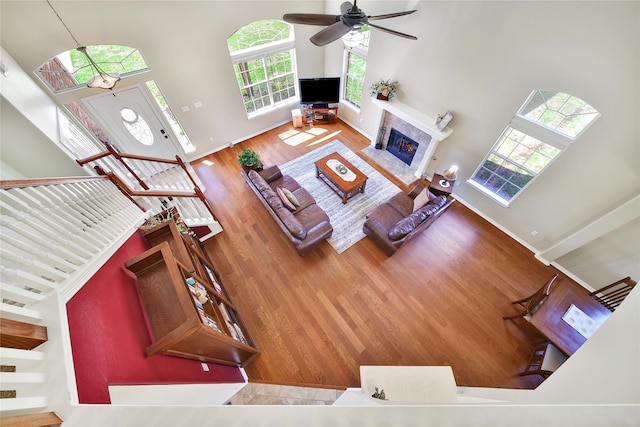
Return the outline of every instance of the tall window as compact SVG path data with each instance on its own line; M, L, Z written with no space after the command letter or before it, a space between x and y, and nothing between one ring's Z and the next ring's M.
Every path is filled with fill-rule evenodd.
M95 75L85 55L74 49L62 53L48 60L35 71L54 93L56 93L84 85ZM87 52L96 63L107 73L118 73L123 77L135 73L148 70L148 65L138 50L132 47L115 45L97 45L95 46L87 46Z
M240 29L229 38L227 42L246 112L250 117L275 106L280 103L296 96L297 77L294 65L295 61L293 26L285 22L274 20L263 20L254 22Z
M367 27L362 27L359 33L364 37L357 46L350 47L345 45L344 53L343 76L344 87L343 88L343 99L356 107L360 107L364 91L364 82L366 71L367 56L370 34L370 29Z
M572 142L587 129L600 114L587 103L576 97L562 92L535 90L529 97L505 129L481 164L471 177L470 183L502 204L506 206L552 162Z

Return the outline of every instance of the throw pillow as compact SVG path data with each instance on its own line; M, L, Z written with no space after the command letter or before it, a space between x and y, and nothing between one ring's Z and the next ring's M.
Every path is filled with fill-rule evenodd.
M430 199L429 194L428 188L426 186L414 199L413 209L413 213L419 209L427 203L428 203Z
M408 234L424 221L426 217L425 214L420 211L417 211L397 222L396 224L388 233L389 238L393 240L398 240L402 238Z
M289 190L288 189L283 187L282 190L282 191L284 194L295 207L299 207L300 205L299 201L298 200L294 194Z
M295 211L296 210L296 206L288 199L284 192L282 188L278 187L276 191L282 202L285 207L291 211Z
M442 195L436 198L420 209L419 208L419 212L421 212L428 216L433 214L437 212L446 202L446 196Z

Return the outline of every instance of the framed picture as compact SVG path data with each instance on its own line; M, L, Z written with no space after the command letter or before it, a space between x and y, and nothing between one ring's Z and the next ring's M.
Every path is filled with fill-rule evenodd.
M439 130L444 130L449 123L453 118L453 116L448 110L444 115L436 124Z

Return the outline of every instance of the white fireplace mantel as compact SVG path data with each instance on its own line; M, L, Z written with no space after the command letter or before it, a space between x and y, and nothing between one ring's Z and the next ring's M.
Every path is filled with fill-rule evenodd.
M415 174L418 177L422 177L426 172L428 166L440 142L450 136L453 131L449 126L442 130L438 129L435 123L435 118L427 115L397 100L383 101L373 98L372 99L373 104L378 107L379 115L379 124L378 129L381 127L384 120L384 112L386 111L417 128L431 137L431 140ZM379 136L378 134L370 143L375 146Z

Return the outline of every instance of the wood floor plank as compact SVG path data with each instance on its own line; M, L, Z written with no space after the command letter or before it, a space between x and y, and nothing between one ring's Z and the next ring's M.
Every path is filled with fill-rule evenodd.
M458 385L509 388L535 388L542 380L538 378L517 376L529 359L534 334L501 318L515 310L509 302L533 292L558 271L537 261L532 253L460 203L456 203L427 230L413 239L392 257L388 257L367 237L340 255L327 243L301 258L242 178L235 157L245 146L259 152L265 164L283 164L337 138L364 159L369 159L359 152L371 142L339 120L335 123L294 130L289 123L194 162L193 166L206 187L205 193L225 230L204 244L215 259L224 281L262 353L244 368L251 381L291 385L335 387L359 387L359 365L451 365ZM410 189L387 172L377 168L403 190Z

